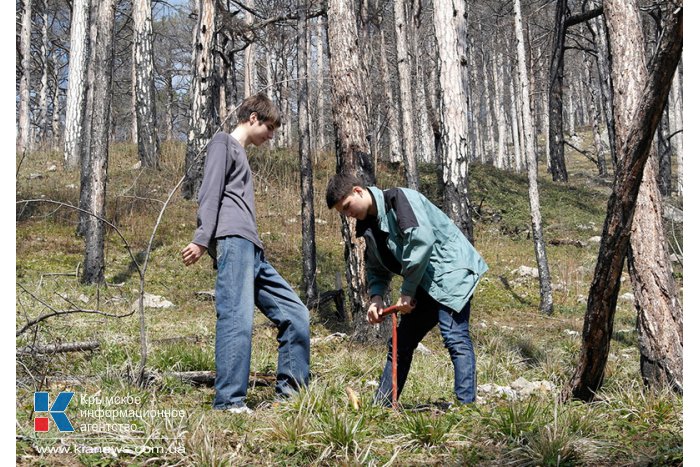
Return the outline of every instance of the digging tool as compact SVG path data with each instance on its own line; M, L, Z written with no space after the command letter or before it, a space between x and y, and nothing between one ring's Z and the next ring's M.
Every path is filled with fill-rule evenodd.
M397 343L398 339L397 334L398 317L397 317L399 310L396 305L384 308L379 316L386 316L391 314L392 318L392 408L398 409L398 396L397 373Z

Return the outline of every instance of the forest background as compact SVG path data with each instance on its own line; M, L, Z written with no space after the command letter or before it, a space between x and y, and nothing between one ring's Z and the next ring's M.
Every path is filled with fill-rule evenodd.
M380 351L381 346L380 346L375 349L375 353L381 353L381 349ZM692 190L692 185L690 185L686 184L687 189ZM572 155L568 156L575 160L579 156L570 156ZM400 182L400 179L396 180L397 179L394 179L390 181L396 182ZM690 106L690 101L691 103L690 99L686 105ZM485 178L488 178L488 174L484 174ZM328 170L332 170L332 167L327 167ZM319 188L318 183L316 186L317 191ZM691 153L692 149L687 151L689 152L687 153ZM687 386L692 388L692 384L691 384ZM519 443L516 441L512 441L516 444ZM684 134L690 135L690 132L686 133ZM340 455L337 453L333 454L336 455ZM690 120L690 123L692 123L692 120ZM690 140L690 138L687 138L687 140ZM684 271L684 275L686 272L687 271ZM685 96L683 96L687 98L689 97ZM689 161L687 161L690 163L693 163ZM689 377L693 375L688 375ZM342 448L340 451L342 452ZM688 264L692 264L692 261L691 263ZM576 166L575 163L574 166ZM692 258L692 256L689 257ZM693 107L688 107L691 108Z

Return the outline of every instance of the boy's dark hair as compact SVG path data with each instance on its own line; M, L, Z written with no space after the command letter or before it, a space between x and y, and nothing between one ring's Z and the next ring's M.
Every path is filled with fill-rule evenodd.
M365 188L367 188L358 177L350 173L341 173L333 176L328 183L326 193L326 201L329 209L333 208L337 203L352 192L353 187L358 186Z
M259 121L263 123L266 122L271 122L275 128L279 128L281 124L281 115L277 106L263 93L260 93L244 99L239 108L237 114L237 124L242 124L249 120L252 113L256 113Z

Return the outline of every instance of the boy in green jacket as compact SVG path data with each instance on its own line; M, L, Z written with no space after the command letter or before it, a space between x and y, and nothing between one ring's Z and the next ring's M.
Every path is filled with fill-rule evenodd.
M371 302L367 312L367 320L373 324L383 321L382 313L384 306L383 297L394 273L404 277L396 305L402 314L398 330L397 367L398 392L400 396L409 371L414 351L426 334L437 324L453 363L455 376L454 388L457 399L464 404L474 402L476 397L476 363L469 331L470 300L479 280L488 269L483 259L449 217L419 192L405 188L380 189L366 186L352 174L336 174L328 183L326 194L327 205L344 215L357 219L356 235L364 237L366 244L366 273ZM391 366L392 350L390 340L387 360L374 401L389 407L392 390Z

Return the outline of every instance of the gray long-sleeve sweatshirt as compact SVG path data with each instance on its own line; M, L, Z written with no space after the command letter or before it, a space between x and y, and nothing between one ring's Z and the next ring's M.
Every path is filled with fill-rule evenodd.
M232 235L241 236L263 249L257 230L253 178L244 147L229 133L219 132L211 140L208 145L203 178L198 198L197 226L193 242L208 248L210 253L215 259L215 239Z

